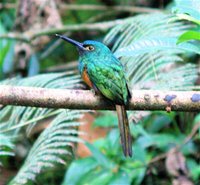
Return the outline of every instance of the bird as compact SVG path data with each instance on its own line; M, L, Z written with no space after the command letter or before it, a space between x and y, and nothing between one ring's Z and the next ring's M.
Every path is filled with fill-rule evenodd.
M92 89L97 93L99 93L110 101L115 104L116 109L118 117L118 124L119 128L122 147L123 152L125 157L132 157L132 141L127 113L125 107L128 103L130 98L131 98L131 94L129 89L125 75L124 69L119 59L117 59L109 48L104 44L100 42L92 40L87 40L82 43L72 39L63 35L56 34L57 37L64 40L73 45L77 48L79 55L79 66L78 66L80 74L84 82Z

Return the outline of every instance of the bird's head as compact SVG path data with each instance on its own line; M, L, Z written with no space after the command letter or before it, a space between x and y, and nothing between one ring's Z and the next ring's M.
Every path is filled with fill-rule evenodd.
M87 40L82 43L79 42L67 37L63 35L59 35L57 34L55 35L62 39L74 45L75 45L79 52L80 57L93 57L98 58L103 56L107 56L112 53L109 48L105 45L103 43L91 40Z

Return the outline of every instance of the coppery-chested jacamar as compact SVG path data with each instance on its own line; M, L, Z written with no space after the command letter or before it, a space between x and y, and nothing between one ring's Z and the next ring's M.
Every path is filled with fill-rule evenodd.
M123 67L119 60L115 57L109 48L105 45L103 43L91 40L84 41L83 43L78 42L69 38L65 36L56 34L60 38L76 46L78 50L79 54L79 70L82 78L88 86L96 91L98 91L111 101L115 103L117 112L121 139L123 150L125 156L132 156L132 144L129 126L127 114L124 106L128 103L129 98L131 98L131 95L127 85L126 79L124 73Z

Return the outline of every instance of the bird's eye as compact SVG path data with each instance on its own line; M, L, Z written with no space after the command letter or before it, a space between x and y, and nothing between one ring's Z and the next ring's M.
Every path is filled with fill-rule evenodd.
M87 45L89 46L85 46L85 49L89 51L95 50L93 49L95 48L91 45Z

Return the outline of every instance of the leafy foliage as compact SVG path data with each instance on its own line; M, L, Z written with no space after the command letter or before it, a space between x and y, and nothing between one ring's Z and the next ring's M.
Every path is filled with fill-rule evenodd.
M80 134L74 127L80 126L80 122L73 121L80 118L81 114L77 111L71 111L61 110L59 115L53 120L48 128L44 130L44 131L37 140L34 144L30 151L28 156L24 164L17 175L10 184L26 184L30 180L34 181L37 174L41 173L41 170L50 168L54 167L54 164L57 163L65 164L65 160L61 158L65 155L69 155L70 153L66 147L71 146L71 142L78 142L82 141L76 137Z
M200 36L200 14L198 10L199 7L200 9L200 2L195 0L191 1L185 1L181 3L179 0L177 0L176 3L175 11L177 11L177 17L180 19L189 21L194 23L198 25L197 27L192 30L190 30L184 33L179 37L177 42L178 44L184 42L192 40L199 40ZM199 42L195 43L195 46L199 46ZM188 10L188 6L190 7Z
M171 113L169 114L156 112L142 120L143 124L131 125L132 136L133 134L135 139L133 146L134 158L125 158L122 153L120 144L118 141L119 133L117 128L112 129L106 137L95 142L94 141L94 146L90 144L86 145L92 153L92 156L91 156L73 161L68 170L62 185L72 184L76 185L89 183L92 184L97 184L101 182L101 184L118 184L122 183L131 184L140 184L149 177L145 177L146 172L151 169L156 161L158 155L158 163L161 156L156 154L160 152L165 154L169 149L177 146L181 146L181 151L184 155L189 156L196 152L198 150L198 146L196 146L194 141L190 140L187 144L183 144L187 137L187 133L181 133L176 127L178 123L173 121L176 115L177 114ZM197 181L197 175L199 178L198 167L198 161L193 160L190 166L194 165L194 169L191 168L191 172L194 173L193 179ZM160 172L155 167L153 176ZM76 176L72 175L76 172ZM91 177L95 176L95 178Z

